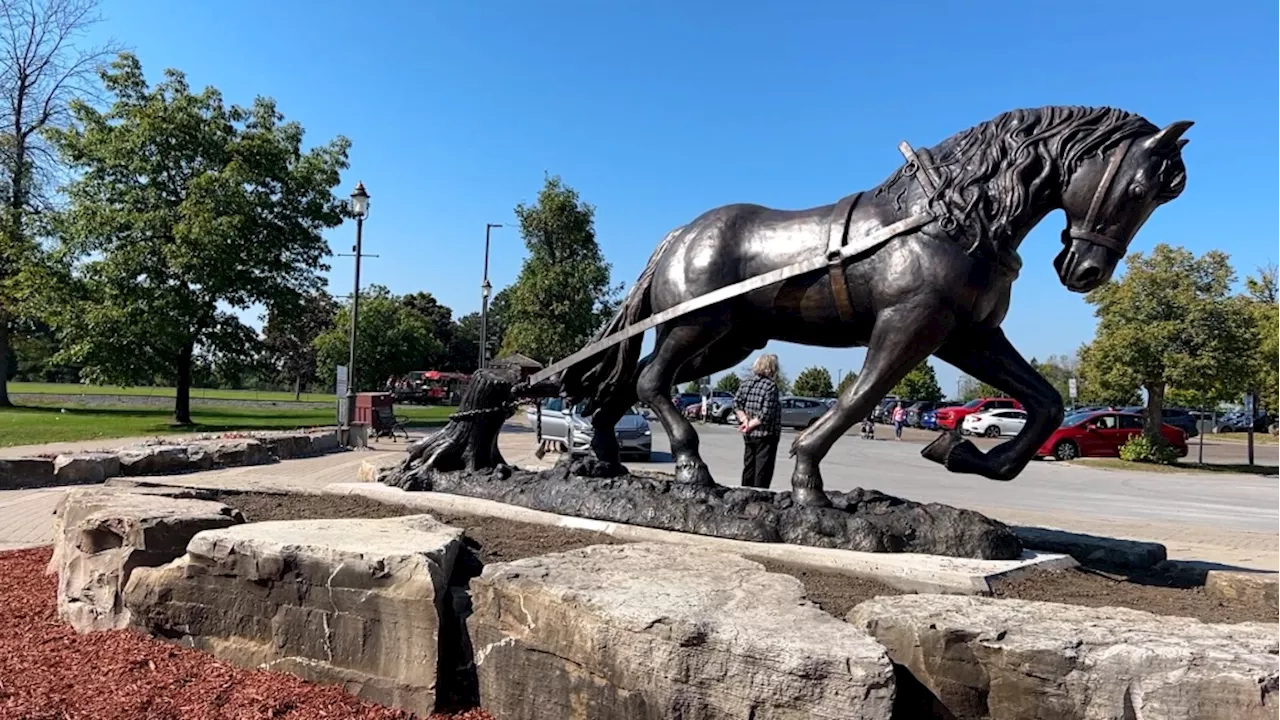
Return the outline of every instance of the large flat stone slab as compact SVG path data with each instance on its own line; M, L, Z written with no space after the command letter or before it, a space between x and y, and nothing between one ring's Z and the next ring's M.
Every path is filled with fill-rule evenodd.
M130 615L121 595L131 575L138 568L161 565L182 556L190 539L201 531L245 522L240 512L217 502L133 493L122 489L102 488L84 488L68 491L54 511L54 554L48 569L58 575L58 614L79 631L119 629L129 625Z
M212 530L195 535L182 558L162 567L135 571L125 591L137 628L205 650L233 664L290 672L315 682L337 684L362 697L427 715L434 709L437 689L440 613L448 599L447 584L463 533L424 515L379 520L355 519L264 522Z
M877 597L857 605L848 615L849 623L866 630L886 647L891 657L934 693L956 718L1025 719L1273 720L1277 713L1277 625L1260 623L1214 624L1114 607L1095 608L1044 602L935 595Z
M740 718L888 719L896 696L893 671L882 648L861 630L836 619L805 600L798 579L768 572L758 563L725 553L659 544L599 546L489 566L471 582L473 610L468 622L482 706L502 720L561 720L568 717L601 720Z
M444 493L407 491L374 483L334 483L324 487L323 492L335 494L354 494L384 502L418 508L426 512L447 512L496 517L513 521L600 532L628 542L657 542L698 547L745 556L772 559L799 566L873 579L908 592L935 592L990 595L994 583L1017 578L1037 570L1061 570L1076 567L1078 562L1066 555L1026 551L1016 560L981 560L916 553L874 553L786 544L741 541L554 514L488 500Z
M95 453L71 453L58 455L54 460L53 468L56 482L59 485L100 484L110 478L118 476L121 471L120 459L113 453L93 452Z

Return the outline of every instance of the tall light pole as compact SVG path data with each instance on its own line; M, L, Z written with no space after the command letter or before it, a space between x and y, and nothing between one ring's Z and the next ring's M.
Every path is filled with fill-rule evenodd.
M480 335L478 367L482 369L487 367L488 363L487 342L487 318L489 298L492 287L488 278L488 270L489 262L491 229L504 227L500 224L486 223L486 230L483 278L481 287L482 299L482 304L480 320Z
M349 430L353 424L355 417L356 373L355 375L360 281L360 271L362 251L362 227L369 210L369 196L362 182L358 183L351 195L349 209L356 222L356 243L354 249L355 266L351 313L351 321L349 343L349 361L347 370L346 415L346 424Z

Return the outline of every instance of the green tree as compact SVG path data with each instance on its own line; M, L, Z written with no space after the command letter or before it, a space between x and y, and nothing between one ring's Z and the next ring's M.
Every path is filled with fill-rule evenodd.
M979 398L994 397L1006 397L1007 393L989 384L980 382L967 375L963 375L960 384L960 400L967 401Z
M323 289L307 295L287 296L279 300L268 310L263 332L264 360L278 382L293 384L295 399L299 399L303 388L317 379L317 361L314 341L320 334L333 327L337 309L334 299Z
M924 361L911 370L905 377L896 384L891 393L901 399L908 399L918 401L930 401L935 402L943 399L944 394L938 383L935 371L928 362Z
M225 308L244 309L258 302L271 308L281 298L313 292L322 286L323 260L330 252L321 232L341 224L346 206L332 194L347 163L348 142L344 137L303 151L303 128L297 122L286 122L272 100L260 96L250 107L228 106L214 87L193 94L181 71L167 70L164 81L150 88L136 57L124 53L100 74L112 102L104 111L80 100L72 103L73 124L47 136L76 175L66 189L67 209L56 219L64 256L75 260L72 276L78 281L54 318L69 340L61 355L84 366L83 375L92 382L132 383L169 371L177 387L173 420L189 425L192 364L197 353L235 352L221 344L244 336L242 323Z
M510 305L501 353L519 352L545 363L551 363L572 353L584 345L612 314L620 287L610 286L610 266L603 258L595 237L594 208L582 201L577 193L555 176L547 178L535 205L518 204L515 210L529 254L512 289Z
M841 379L836 389L837 394L841 394L849 387L855 383L857 379L857 374L851 371L847 371Z
M1063 355L1051 355L1042 362L1032 357L1030 364L1057 390L1064 401L1069 401L1070 395L1069 381L1076 374L1076 362Z
M809 397L826 398L835 396L829 371L824 367L812 366L802 371L796 378L794 384L794 392L798 395Z
M65 127L70 118L69 108L74 98L93 95L97 89L96 69L116 52L111 46L87 47L79 41L99 21L95 0L0 0L0 407L11 406L7 391L8 370L55 367L48 352L52 336L38 330L43 321L39 316L49 303L37 299L24 308L23 287L40 284L24 275L45 260L40 240L42 221L39 214L51 208L55 181L62 169L58 157L45 140L45 130ZM37 358L21 359L22 352L37 352Z
M479 360L480 326L480 312L473 312L459 318L455 326L448 352L448 369L465 372L472 372L477 368ZM511 288L505 288L493 296L490 302L487 326L489 353L491 359L501 356L498 349L502 348L510 310Z
M723 391L736 394L741 385L741 378L735 373L730 372L723 375L718 379L715 386L715 390Z
M685 384L681 390L682 393L695 394L701 394L701 387L698 381L690 381Z
M1153 443L1166 443L1159 430L1166 390L1170 386L1206 401L1236 397L1247 387L1253 363L1250 340L1253 323L1243 299L1229 295L1234 276L1227 254L1212 250L1197 258L1187 250L1160 243L1149 255L1136 253L1128 257L1125 277L1090 292L1085 298L1095 309L1099 322L1094 341L1087 346L1081 356L1081 374L1086 385L1100 395L1123 396L1142 386L1147 391L1146 434Z
M1271 263L1258 269L1257 274L1246 279L1246 302L1254 324L1251 357L1253 361L1250 384L1258 393L1258 407L1275 415L1280 392L1277 358L1280 354L1280 307L1277 295L1277 264Z
M381 285L372 285L361 292L357 331L355 381L358 391L380 389L388 377L404 375L411 371L429 369L437 365L445 347L435 337L429 321ZM317 353L320 378L331 388L335 382L336 366L349 364L350 306L348 302L337 313L332 326L317 337L314 343Z

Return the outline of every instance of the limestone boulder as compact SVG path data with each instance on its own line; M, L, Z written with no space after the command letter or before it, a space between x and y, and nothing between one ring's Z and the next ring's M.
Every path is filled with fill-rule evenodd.
M54 486L56 482L52 459L37 457L21 457L17 458L0 458L0 490L27 489Z
M1204 582L1206 593L1224 600L1247 600L1261 602L1268 602L1276 606L1280 598L1277 572L1245 572L1212 570L1207 572Z
M73 453L59 455L54 459L53 470L58 485L99 484L122 473L119 459L115 453Z
M284 433L265 436L260 439L274 456L281 460L305 457L311 453L311 439L308 435L300 433Z
M859 718L869 720L891 717L895 694L893 670L883 648L859 629L842 622L805 600L800 582L789 576L767 572L759 563L736 556L692 547L642 543L588 548L487 566L471 583L472 612L467 620L482 707L505 720L561 720L568 717L602 720Z
M849 623L866 630L888 649L889 655L932 692L954 717L1000 720L1136 719L1153 720L1274 720L1277 711L1277 624L1215 624L1115 607L1089 607L1043 602L942 595L875 597L856 606L848 615Z
M83 488L69 491L56 507L54 519L54 553L49 569L58 574L57 601L59 615L80 632L123 628L129 624L129 613L123 602L122 592L132 573L139 568L164 564L182 555L190 539L201 531L245 522L240 512L217 502L134 493L121 488Z
M124 448L118 452L122 476L169 475L202 469L200 462L193 464L186 445L138 445Z
M130 579L125 596L136 627L210 652L229 663L294 673L313 682L343 685L348 691L379 703L405 708L426 717L433 710L437 691L440 615L448 599L447 584L463 533L424 515L377 520L351 519L260 522L206 531L193 537L184 556L163 567L137 570Z
M255 439L229 439L194 443L188 447L189 461L196 465L212 467L231 467L267 464L275 462L276 458L267 444Z

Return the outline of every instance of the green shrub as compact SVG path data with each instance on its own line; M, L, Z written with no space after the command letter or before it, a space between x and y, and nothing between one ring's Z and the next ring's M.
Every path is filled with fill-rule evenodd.
M1133 462L1141 462L1167 465L1174 464L1177 459L1177 452L1167 444L1153 442L1146 434L1139 434L1130 438L1120 449L1119 453L1122 460Z

